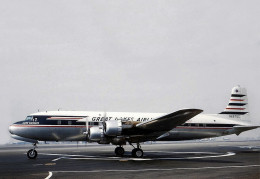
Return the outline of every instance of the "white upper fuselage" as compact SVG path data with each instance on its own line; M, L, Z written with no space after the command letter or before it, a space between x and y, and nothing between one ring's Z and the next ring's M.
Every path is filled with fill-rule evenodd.
M30 116L78 116L83 118L73 119L75 120L85 122L87 117L88 123L89 122L102 122L105 117L106 122L108 120L118 120L129 121L146 122L159 117L166 115L168 113L149 113L127 112L118 112L86 111L48 111L44 112L40 112L31 114ZM224 115L216 114L200 114L185 122L188 123L197 123L218 124L233 124L246 126L250 126L250 121L246 120L247 115L240 115L228 114ZM72 120L69 118L63 118L65 119L60 118L60 120ZM82 117L82 116L86 116L86 117Z

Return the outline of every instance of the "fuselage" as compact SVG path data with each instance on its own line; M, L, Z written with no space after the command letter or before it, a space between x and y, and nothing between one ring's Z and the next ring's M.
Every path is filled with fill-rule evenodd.
M102 121L116 120L120 120L125 122L129 121L137 123L146 122L164 115L164 113L140 113L118 112L108 112L76 111L48 111L31 114L25 120L17 122L10 126L9 130L13 137L20 137L40 141L86 141L86 127L92 128L90 127L102 125ZM232 128L235 126L246 126L251 125L239 115L199 114L185 123L168 132L168 135L157 140L170 141L200 139L205 138L216 137L224 135L232 134ZM85 125L87 121L88 125Z

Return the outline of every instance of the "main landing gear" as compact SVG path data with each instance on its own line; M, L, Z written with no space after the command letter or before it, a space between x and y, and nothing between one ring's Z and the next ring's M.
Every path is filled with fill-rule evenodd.
M137 148L136 148L130 143L128 143L134 147L134 149L132 151L132 156L136 158L142 158L143 156L143 149L142 151L141 147L139 143L137 143Z
M27 153L27 157L30 159L35 159L37 156L37 151L35 149L37 146L35 142L33 145L33 149L30 149Z
M116 156L123 156L125 151L123 147L121 146L115 148L115 152Z
M132 157L138 158L142 158L143 156L143 149L142 151L141 147L139 143L137 143L137 148L136 148L131 144L133 143L128 143L134 147L134 149L132 151ZM121 146L115 148L115 152L116 156L118 156L122 157L124 155L125 151L123 147Z

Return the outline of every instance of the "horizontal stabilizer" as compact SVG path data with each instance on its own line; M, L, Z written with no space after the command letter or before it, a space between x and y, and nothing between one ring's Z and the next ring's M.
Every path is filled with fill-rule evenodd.
M233 128L235 134L238 135L243 132L246 131L258 128L259 127L260 127L260 126L235 126Z

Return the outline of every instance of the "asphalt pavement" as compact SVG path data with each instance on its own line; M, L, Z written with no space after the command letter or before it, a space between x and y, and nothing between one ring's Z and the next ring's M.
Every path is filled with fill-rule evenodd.
M161 143L143 144L142 148L144 152L144 157L140 159L138 158L132 158L131 153L132 147L128 145L124 147L126 152L124 157L116 157L114 153L115 146L109 145L58 145L42 144L37 147L38 154L37 159L27 159L26 152L32 147L28 145L19 146L15 145L3 146L0 147L0 178L103 178L143 178L235 178L260 178L260 141L228 142L203 142L193 141L191 142Z

